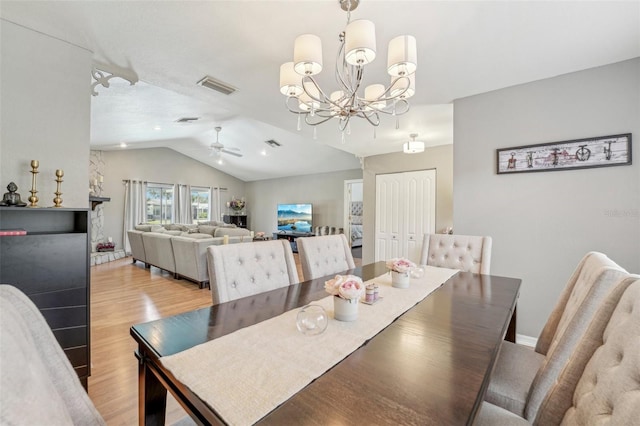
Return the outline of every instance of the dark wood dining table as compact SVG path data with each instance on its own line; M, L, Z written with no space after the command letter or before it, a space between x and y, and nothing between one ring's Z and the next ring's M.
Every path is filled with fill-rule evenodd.
M515 312L521 280L513 278L458 272L435 291L406 312L359 348L260 420L263 425L390 424L442 425L472 424L483 400L501 343L510 328L514 336ZM323 277L249 297L133 326L129 332L138 344L136 355L139 361L139 425L164 425L167 389L198 424L224 424L225 420L186 386L178 381L158 359L164 356L172 355L326 297ZM365 281L386 273L385 262L376 262L348 272L361 276Z

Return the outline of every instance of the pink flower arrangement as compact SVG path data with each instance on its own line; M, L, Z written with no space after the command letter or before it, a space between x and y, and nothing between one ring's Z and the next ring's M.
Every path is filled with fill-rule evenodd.
M401 258L396 258L386 261L386 265L388 269L395 272L402 273L411 272L409 271L417 266L412 262L407 259Z
M364 292L365 287L361 278L354 275L336 275L334 278L325 282L325 290L330 294L349 300L356 300L360 298Z

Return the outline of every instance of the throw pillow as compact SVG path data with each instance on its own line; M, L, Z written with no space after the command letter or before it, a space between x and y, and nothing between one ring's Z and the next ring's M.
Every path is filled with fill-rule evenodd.
M135 230L141 231L144 232L150 232L152 227L152 225L145 225L141 224L135 226Z
M150 231L153 232L162 233L166 232L166 228L165 228L162 226L156 225L152 225Z

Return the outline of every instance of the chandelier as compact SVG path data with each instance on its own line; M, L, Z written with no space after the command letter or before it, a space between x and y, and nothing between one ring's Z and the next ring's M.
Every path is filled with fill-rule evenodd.
M376 58L375 24L367 20L350 20L351 11L358 6L360 0L338 0L342 9L347 12L347 24L345 29L339 36L340 44L336 60L335 78L339 88L328 95L319 85L314 76L320 73L323 68L321 38L312 34L305 34L297 37L294 45L294 61L285 63L280 68L280 91L286 97L286 106L290 112L298 114L298 130L300 130L300 119L303 115L307 125L316 126L332 119L338 120L338 128L342 133L343 143L345 130L349 133L349 122L352 117L363 118L376 128L380 123L380 114L398 116L407 112L410 106L408 100L415 92L415 71L417 67L416 39L410 35L397 36L389 42L388 52L387 71L391 77L389 87L382 84L371 84L363 88L364 67ZM398 118L395 127L399 127Z
M410 136L411 140L403 144L403 152L409 154L419 153L424 152L425 148L425 143L421 141L416 141L415 138L419 135L413 132Z

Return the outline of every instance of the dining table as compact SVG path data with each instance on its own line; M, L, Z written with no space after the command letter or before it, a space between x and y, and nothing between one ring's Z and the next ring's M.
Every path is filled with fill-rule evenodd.
M504 338L514 341L516 309L521 279L451 270L440 283L385 321L341 353L339 342L332 341L330 332L353 333L351 324L335 321L329 308L327 331L319 336L306 336L296 330L296 313L306 305L320 303L328 297L324 283L334 275L305 281L259 294L132 326L130 332L138 347L135 353L139 367L139 425L164 425L167 393L171 393L197 424L325 425L374 424L460 425L473 423L483 400ZM385 262L377 262L339 273L356 275L366 282L386 283L388 272ZM279 382L298 369L303 376L306 362L311 370L331 350L334 360L287 391L282 390ZM393 305L391 298L402 293L389 286L375 313L355 320L362 326L378 317ZM272 405L247 417L235 417L235 407L242 410L272 397ZM250 367L248 380L241 375L244 366ZM370 313L369 306L361 305L360 314ZM226 382L216 376L216 372L225 372ZM223 406L225 396L232 410ZM419 287L419 281L412 280L412 287ZM277 328L271 336L269 326Z

